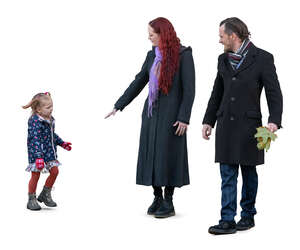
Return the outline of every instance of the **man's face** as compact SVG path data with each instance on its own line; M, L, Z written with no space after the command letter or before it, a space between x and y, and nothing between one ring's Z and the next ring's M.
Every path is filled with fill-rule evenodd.
M228 52L233 50L233 34L231 35L226 34L225 31L225 24L223 24L223 25L219 27L219 36L220 38L219 43L223 44L224 48L224 52Z

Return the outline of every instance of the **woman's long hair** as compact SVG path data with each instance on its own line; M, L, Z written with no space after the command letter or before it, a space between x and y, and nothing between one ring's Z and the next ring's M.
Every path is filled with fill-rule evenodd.
M178 68L179 64L180 40L177 36L173 26L169 20L163 17L159 17L149 22L149 25L153 28L154 32L160 35L160 38L158 46L162 54L162 59L161 70L159 80L159 87L164 94L168 94L169 91L172 84L173 78Z

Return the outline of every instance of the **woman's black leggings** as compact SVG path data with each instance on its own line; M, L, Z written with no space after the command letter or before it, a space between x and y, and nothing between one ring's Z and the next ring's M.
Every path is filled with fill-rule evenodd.
M174 190L175 187L171 186L166 186L164 190L165 197L166 196L173 196ZM158 186L153 186L154 191L154 195L157 196L162 196L162 187Z

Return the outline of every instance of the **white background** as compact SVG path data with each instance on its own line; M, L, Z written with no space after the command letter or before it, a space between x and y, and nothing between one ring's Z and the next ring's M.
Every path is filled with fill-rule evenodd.
M9 249L161 249L299 249L299 145L298 127L299 115L299 13L295 1L209 1L62 1L20 1L8 0L0 3L0 84L1 127L0 132L1 162L0 185L1 194L0 211L0 249ZM201 124L216 73L217 59L223 48L218 42L218 27L221 20L236 15L247 24L252 36L253 43L273 54L284 98L283 129L278 132L278 138L266 155L266 164L258 167L259 183L257 206L256 227L249 231L227 236L213 236L207 233L208 227L218 222L220 213L220 180L218 164L214 163L214 134L209 142L201 138ZM191 185L175 190L174 201L177 216L161 221L145 214L153 198L151 187L135 185L136 167L142 107L147 94L147 88L122 112L107 120L103 119L139 70L151 45L147 38L147 23L158 16L165 16L172 22L183 45L192 46L196 70L196 94L188 136L188 143ZM26 209L28 186L30 174L24 171L27 164L27 120L31 112L20 107L28 103L34 94L47 91L52 92L57 133L62 139L73 143L73 150L68 152L58 148L59 160L63 163L52 195L58 204L57 208L33 212ZM264 124L268 116L264 92L261 97ZM47 175L42 175L37 191L39 194ZM239 194L241 187L241 179L239 179Z

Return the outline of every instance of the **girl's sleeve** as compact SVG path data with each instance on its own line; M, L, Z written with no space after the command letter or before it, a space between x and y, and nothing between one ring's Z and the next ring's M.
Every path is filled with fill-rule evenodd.
M54 134L54 143L57 145L61 146L64 142L55 132Z
M29 136L31 139L31 144L30 146L35 159L42 158L44 158L42 147L43 143L41 129L41 124L37 121L33 120L28 123L28 130Z

